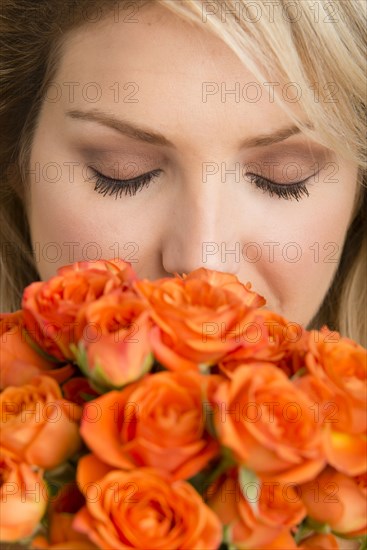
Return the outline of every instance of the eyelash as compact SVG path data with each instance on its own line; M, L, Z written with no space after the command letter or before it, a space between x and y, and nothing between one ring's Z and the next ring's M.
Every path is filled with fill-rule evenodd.
M92 178L96 181L94 190L104 196L111 196L116 195L116 199L121 197L124 192L125 195L135 196L137 192L145 187L148 187L153 179L159 176L162 170L158 169L153 171L131 179L125 180L118 180L105 176L92 168L94 175ZM261 189L271 197L275 194L280 198L287 200L296 199L297 201L304 196L309 196L309 192L305 183L308 179L290 184L279 184L255 174L248 174L250 180L257 188Z
M162 171L159 169L153 171L131 179L125 180L119 180L107 177L92 168L94 175L92 178L96 181L94 190L104 196L108 195L111 196L116 195L116 199L120 197L120 199L123 192L126 195L134 196L140 190L145 187L148 187L152 180L158 176Z
M249 174L250 182L255 184L256 187L263 190L264 193L268 193L271 198L274 194L278 196L278 198L282 198L286 200L290 200L294 197L297 201L304 196L309 197L309 192L305 182L312 177L310 177L302 181L296 182L289 184L279 184L255 174Z

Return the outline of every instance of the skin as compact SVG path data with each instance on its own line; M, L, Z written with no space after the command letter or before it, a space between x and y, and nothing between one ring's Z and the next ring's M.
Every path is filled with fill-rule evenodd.
M205 30L191 26L159 6L151 5L137 13L138 23L114 22L113 17L73 30L65 43L55 80L41 109L31 151L29 188L28 211L32 240L42 281L55 274L58 267L75 261L118 256L131 262L139 276L154 279L203 267L233 273L243 282L251 281L253 288L267 299L267 307L304 326L308 324L319 308L335 274L351 217L357 186L357 166L300 133L276 144L256 147L241 146L242 142L293 125L288 117L271 98L265 86L260 101L235 100L233 94L221 98L220 83L232 90L236 81L243 85L257 80L225 44ZM100 173L125 180L160 168L160 175L134 196L105 196L95 191L88 166L97 161ZM67 116L66 111L83 112L99 111L164 136L173 146L145 142L94 121ZM267 194L250 182L248 173L256 173L285 185L309 177L309 196L288 200ZM218 82L220 91L203 101L202 88L204 82ZM86 85L97 82L100 97L93 103L96 87ZM67 82L79 83L70 96ZM233 170L242 166L240 176L225 171ZM301 115L297 103L291 103L294 112ZM273 173L266 162L278 163ZM318 177L313 177L316 162L320 171ZM116 81L119 87L119 98L116 102ZM255 162L257 170L246 169ZM303 173L299 178L295 163ZM124 90L125 83L135 83ZM230 254L237 246L238 254ZM70 163L75 163L73 175Z
M233 95L221 96L221 82L230 90L237 81L241 87L257 80L224 43L205 31L190 26L153 3L133 16L139 23L114 22L113 17L75 30L68 37L54 82L41 109L32 145L27 206L32 242L41 279L45 280L55 274L58 267L75 261L119 256L131 263L139 276L153 279L191 271L201 266L235 274L243 282L251 281L253 288L267 298L267 307L306 327L319 308L335 274L351 216L357 188L357 166L299 133L277 144L257 147L241 146L245 140L271 133L292 124L277 104L271 101L268 88L262 86L261 101L235 101ZM126 180L159 168L160 176L133 196L104 196L96 192L87 167L94 163L105 176ZM173 146L153 144L121 133L95 121L67 116L67 111L90 112L98 110L165 137ZM285 185L310 176L316 172L320 168L319 177L310 177L309 197L287 200L266 194L251 183L247 173L256 173ZM206 82L219 84L219 92L203 99L202 86ZM341 548L359 548L354 541L339 540ZM273 171L264 162L278 163ZM302 116L295 102L291 109ZM294 167L295 163L302 172L300 179ZM100 98L93 102L97 88ZM67 83L77 83L73 90Z

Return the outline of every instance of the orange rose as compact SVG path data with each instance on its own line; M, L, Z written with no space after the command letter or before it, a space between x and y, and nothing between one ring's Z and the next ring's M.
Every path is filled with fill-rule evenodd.
M306 539L302 540L300 544L302 545L297 548L305 549L322 550L334 550L340 549L336 538L331 534L316 534L312 535Z
M47 376L36 376L30 383L20 387L9 387L0 394L2 445L17 455L21 461L47 469L52 469L71 457L79 448L81 444L78 425L81 415L80 407L63 399L60 388L54 380Z
M228 353L239 346L249 313L254 311L256 305L265 303L263 298L247 289L234 277L217 273L212 274L201 268L182 278L165 278L155 281L142 280L134 282L133 286L138 293L145 298L152 308L151 315L156 325L151 332L151 338L154 355L167 368L173 370L197 370L198 366L205 367L214 365ZM223 278L223 284L219 283Z
M80 310L76 320L76 339L84 341L87 346L99 340L104 335L115 333L120 330L130 328L130 336L137 336L137 327L133 326L140 315L147 312L149 308L145 301L141 298L137 296L135 292L128 289L118 288L108 293L96 300L87 304Z
M149 371L154 360L150 345L149 334L152 324L146 304L132 292L118 289L83 308L77 318L77 340L81 339L78 346L72 347L78 363L85 375L93 381L97 387L106 388L119 388L138 379Z
M72 526L75 519L75 516L71 514L54 514L49 527L49 541L46 537L38 536L34 538L31 544L31 548L35 550L95 550L99 548L90 541L87 536L76 531Z
M280 315L268 310L258 310L253 313L253 320L248 323L247 336L247 341L242 341L240 347L226 355L219 364L221 371L230 376L233 371L238 367L244 364L256 362L273 362L290 377L299 370L304 367L304 358L308 348L307 331L298 324L289 321Z
M348 339L339 337L334 343L326 340L331 339L330 332L328 339L326 332L311 331L309 339L309 351L306 356L306 363L309 375L301 378L296 382L314 401L314 413L325 423L325 450L328 462L338 470L352 476L360 474L367 470L367 439L366 435L367 425L367 353L365 349ZM333 339L339 333L331 333Z
M50 504L48 511L48 520L49 524L48 533L48 540L43 536L37 536L32 542L31 548L39 550L47 549L58 550L93 550L97 548L86 536L74 530L72 526L75 517L75 513L84 506L85 500L83 496L79 491L76 484L71 483L63 486L55 498Z
M211 397L214 402L214 418L218 436L222 443L233 451L238 460L263 478L275 478L280 482L302 482L313 478L326 464L323 448L322 430L319 424L314 421L311 407L312 403L304 393L296 388L283 372L271 364L262 363L261 368L254 366L243 366L234 371L231 379L221 384Z
M213 287L221 288L232 292L247 306L255 308L259 308L266 304L266 300L259 294L251 290L252 284L248 282L244 284L238 280L237 276L232 274L215 270L206 269L201 267L191 272L189 275L185 274L181 275L183 280L192 280L196 279L208 283ZM178 275L179 278L182 278Z
M353 341L346 338L340 338L335 342L328 342L324 332L311 331L309 338L309 351L306 356L306 364L309 372L321 380L332 390L336 397L340 396L344 399L345 409L340 411L338 419L339 428L348 432L357 434L367 432L367 350Z
M306 510L294 484L285 484L279 483L276 479L270 482L263 482L259 479L256 490L259 492L258 503L258 509L257 518L266 524L276 527L280 526L290 528L300 523L306 515ZM241 482L242 491L248 487L252 489L254 484L250 482ZM254 515L253 509L251 509L252 514Z
M312 409L315 421L319 422L323 424L323 443L325 455L328 463L340 471L348 475L357 475L364 472L367 468L367 439L365 433L361 433L357 434L349 433L344 417L348 416L348 407L342 394L334 391L332 387L323 380L312 375L307 374L296 380L295 385L300 389L306 393L313 402Z
M62 276L70 272L91 270L106 271L119 278L122 286L129 287L131 282L137 280L137 276L131 265L131 263L117 258L113 258L115 259L91 261L81 261L65 266L59 268L57 273Z
M100 459L114 467L125 469L132 469L142 465L164 469L174 479L186 479L197 473L214 457L219 453L219 445L205 429L205 413L202 401L207 377L195 372L162 372L150 375L137 383L131 384L120 392L112 391L100 397L86 407L80 430L83 438L89 447ZM96 416L89 411L89 407L95 404L101 416L96 420Z
M274 542L280 539L284 545L278 548L296 548L295 542L291 539L289 529L299 523L305 516L305 508L292 487L287 487L286 494L283 486L275 481L270 483L254 482L243 483L238 481L236 470L232 470L212 497L208 500L208 505L216 512L223 524L229 527L228 531L231 543L239 550L249 550L263 548L277 548ZM294 546L285 546L288 541Z
M296 550L297 546L294 539L291 534L287 531L283 531L282 533L268 544L262 546L260 550Z
M358 480L347 476L337 471L330 467L326 467L318 476L314 481L301 485L303 503L305 504L309 516L319 522L328 524L335 533L351 536L359 536L367 534L366 497L365 491L359 485Z
M1 339L0 368L0 390L10 386L17 386L22 385L28 382L36 375L46 371L48 375L54 377L57 381L62 382L71 376L75 370L70 364L62 367L45 358L33 348L34 344L24 328L23 313L21 310L11 314L0 314L0 335Z
M77 327L76 318L81 308L87 303L92 302L116 288L127 288L135 277L130 264L120 261L110 262L104 261L102 262L79 262L59 269L56 276L52 277L46 282L35 282L28 286L23 293L22 305L26 327L32 337L44 351L61 360L73 359L73 354L70 349L70 344L76 342L75 331Z
M41 473L28 465L19 461L16 455L1 446L0 451L0 541L15 541L30 536L34 531L38 525L46 509L48 496L46 487L43 481Z
M112 470L99 477L105 467L98 464L99 460L90 455L79 460L77 475L78 483L86 498L86 506L77 513L73 526L77 530L86 534L99 548L112 548L116 550L125 550L133 548L165 550L217 550L222 540L222 527L218 518L203 502L200 496L190 484L181 480L170 482L166 480L163 473L150 468L143 467L130 471Z

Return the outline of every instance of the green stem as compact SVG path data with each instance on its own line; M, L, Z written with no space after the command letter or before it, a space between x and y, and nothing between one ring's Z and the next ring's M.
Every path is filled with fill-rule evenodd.
M206 479L207 486L209 486L221 476L225 472L232 467L236 465L236 461L233 458L231 451L228 448L224 447L222 449L222 458L217 466Z
M37 345L26 330L22 328L22 335L29 346L37 352L37 354L41 356L41 357L49 362L55 363L61 366L62 363L65 363L65 361L61 361L58 359L48 354Z

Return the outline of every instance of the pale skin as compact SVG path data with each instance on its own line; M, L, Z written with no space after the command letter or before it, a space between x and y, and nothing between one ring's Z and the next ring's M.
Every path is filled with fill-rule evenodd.
M306 327L318 310L334 276L351 217L357 186L357 166L300 133L271 145L256 146L248 142L256 137L273 134L292 125L278 105L270 100L268 88L264 88L261 100L253 102L220 95L221 83L231 90L238 81L242 86L257 80L227 46L211 34L191 26L159 7L152 5L138 13L138 23L114 22L112 17L101 22L75 30L67 40L54 83L41 110L31 150L29 188L28 214L40 277L43 281L55 274L59 266L81 260L113 257L115 253L131 262L139 277L154 279L203 267L233 273L243 282L251 281L254 289L267 299L267 307ZM108 177L124 180L159 169L159 175L134 195L104 195L94 190L95 182L91 180L91 164L98 164L98 171ZM309 196L288 200L267 194L250 182L251 172L285 185L309 177ZM219 91L203 99L203 83L218 83ZM145 136L125 132L122 121L145 131ZM357 543L340 540L340 548L359 548ZM148 134L160 134L164 139L153 141ZM264 162L278 163L272 173ZM259 170L245 169L254 163ZM230 172L241 166L240 175ZM296 166L303 172L299 179Z
M205 30L193 27L154 4L138 13L138 23L114 22L113 17L74 30L66 42L58 71L41 110L32 146L30 164L30 189L28 209L31 233L40 275L43 280L55 274L58 267L79 260L114 257L114 253L131 262L139 277L154 279L203 267L233 273L243 282L251 281L254 289L267 299L267 307L304 326L308 324L319 308L334 276L351 217L357 186L357 166L299 132L274 144L258 146L249 140L276 133L293 125L260 82L263 91L260 101L235 100L234 95L221 96L221 83L231 90L238 81L242 87L257 80L224 43ZM91 163L105 176L123 181L156 170L159 175L134 195L104 195L95 191ZM260 175L284 186L307 178L309 196L288 200L262 191L251 182L250 174ZM145 136L127 133L121 121L162 137L159 143ZM218 83L219 91L203 98L203 83Z

